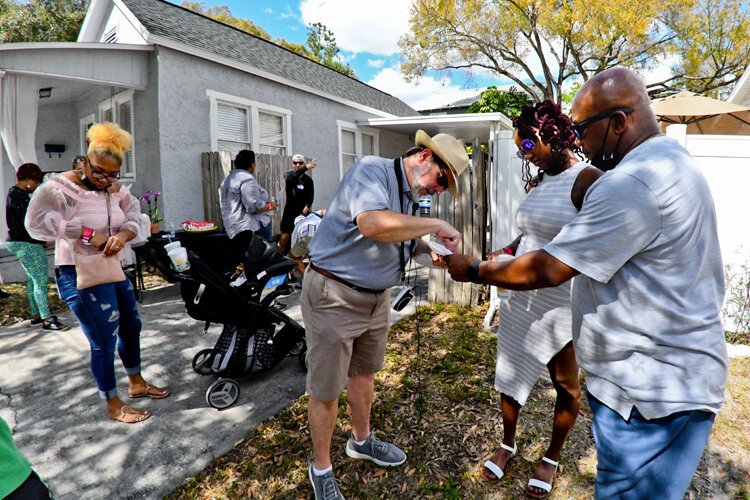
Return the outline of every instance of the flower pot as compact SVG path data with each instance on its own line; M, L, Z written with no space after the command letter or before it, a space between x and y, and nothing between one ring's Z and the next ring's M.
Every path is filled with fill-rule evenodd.
M150 227L150 231L151 235L153 235L159 232L159 223L157 222L155 223L151 223Z

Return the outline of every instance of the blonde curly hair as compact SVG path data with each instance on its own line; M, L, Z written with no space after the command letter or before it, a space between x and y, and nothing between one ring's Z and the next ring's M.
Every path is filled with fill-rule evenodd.
M109 122L103 122L92 126L87 130L88 147L87 151L89 155L93 154L103 156L110 156L118 159L121 164L123 162L125 153L130 149L132 142L131 134L124 130L117 124Z

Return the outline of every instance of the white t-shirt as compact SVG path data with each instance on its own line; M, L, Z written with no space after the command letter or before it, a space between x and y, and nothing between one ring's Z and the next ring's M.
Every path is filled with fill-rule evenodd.
M718 411L722 403L728 368L726 346L720 315L724 292L723 269L719 247L714 207L707 183L687 151L671 138L659 137L645 142L628 153L616 169L606 173L589 189L581 211L544 250L581 273L573 285L573 340L578 361L587 374L587 387L590 393L627 420L634 405L646 419L663 417L679 411L695 410Z

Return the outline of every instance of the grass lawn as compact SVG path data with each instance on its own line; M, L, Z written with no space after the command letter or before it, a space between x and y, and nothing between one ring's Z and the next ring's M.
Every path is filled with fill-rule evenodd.
M420 342L415 334L416 314L391 328L385 368L376 378L376 398L372 414L373 431L382 438L396 442L409 456L404 466L388 470L348 458L343 450L350 431L346 396L341 396L339 421L332 444L334 468L346 498L523 498L527 482L548 443L555 392L549 382L539 381L522 412L517 435L518 454L511 462L501 483L490 484L480 477L480 466L499 446L501 435L500 397L493 388L496 337L481 330L484 311L437 304L419 308ZM277 498L310 498L311 492L307 476L307 461L311 450L306 415L306 395L249 433L230 453L216 459L212 465L169 495L170 499ZM732 360L727 402L717 421L708 447L688 493L689 498L750 498L750 360ZM592 498L596 463L592 436L590 411L585 402L564 450L551 499Z

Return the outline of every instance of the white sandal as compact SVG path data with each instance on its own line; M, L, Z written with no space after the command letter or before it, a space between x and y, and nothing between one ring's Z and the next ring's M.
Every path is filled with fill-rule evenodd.
M502 469L496 464L490 460L488 460L484 463L484 467L489 471L497 478L493 480L489 479L487 480L494 481L499 481L504 475L504 470ZM501 443L500 447L505 450L511 453L511 456L506 463L506 465L515 454L517 449L515 442L513 447Z
M536 498L543 498L547 496L551 491L552 487L552 483L556 475L559 462L553 460L543 455L542 461L551 465L556 469L553 473L551 482L549 483L533 478L530 479L528 484L526 493L530 496ZM545 492L543 494L533 493L528 489L533 487L541 489Z

